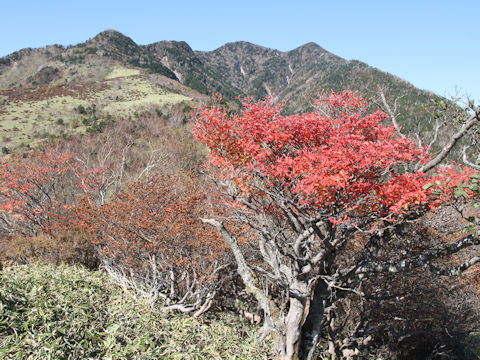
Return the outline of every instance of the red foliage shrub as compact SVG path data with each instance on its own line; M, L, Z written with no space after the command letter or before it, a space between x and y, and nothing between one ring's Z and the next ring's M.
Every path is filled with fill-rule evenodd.
M25 158L16 156L0 161L0 220L2 232L11 234L18 233L25 235L35 234L39 232L51 233L54 229L54 223L61 217L69 213L69 206L75 202L75 198L80 190L81 181L77 173L77 165L69 154L57 153L54 149L47 152L38 151Z
M325 95L316 103L317 111L287 116L281 114L283 103L273 104L269 99L257 102L246 99L239 113L235 114L218 105L208 106L198 111L194 132L195 137L210 149L208 170L221 186L226 202L232 206L237 220L248 225L256 235L250 246L259 255L254 264L237 239L217 218L204 220L218 229L231 249L246 287L257 299L265 314L264 335L272 330L277 337L277 351L282 359L312 358L325 324L331 355L342 350L346 357L355 353L335 337L333 309L350 293L360 294L366 278L375 278L380 273L403 273L421 267L429 267L439 274L456 275L476 262L478 258L449 270L438 270L432 263L436 260L477 244L479 240L470 236L454 244L447 244L438 248L428 245L417 253L410 252L405 240L401 252L385 257L393 230L410 220L417 219L430 209L453 199L457 184L467 183L475 170L452 167L437 168L435 173L426 174L418 169L429 160L429 155L409 138L398 137L394 128L382 124L388 115L380 111L368 113L366 101L347 91ZM366 344L371 340L364 334L344 344ZM265 286L267 282L282 290L271 296L266 296ZM357 242L359 232L365 234L365 242ZM463 192L468 196L469 188L464 186Z
M133 287L141 292L152 296L165 298L167 303L183 311L198 310L209 306L218 288L222 271L229 263L225 245L214 231L203 225L200 219L207 209L208 197L200 188L199 180L191 174L181 172L174 175L154 176L148 179L133 183L117 194L108 202L99 207L86 201L77 210L78 225L91 233L93 243L97 245L101 259L106 269L120 282L129 287Z

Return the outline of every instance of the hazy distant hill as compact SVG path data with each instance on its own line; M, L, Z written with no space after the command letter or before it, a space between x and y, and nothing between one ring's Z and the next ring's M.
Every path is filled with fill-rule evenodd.
M34 120L41 123L45 117L50 117L50 122L69 116L74 106L96 103L97 109L109 112L132 107L132 111L142 106L162 105L201 99L202 95L220 91L228 101L238 96L253 95L258 97L271 96L276 100L290 98L286 110L290 112L311 110L311 101L324 89L340 90L345 89L359 90L367 96L375 94L379 85L386 87L391 98L399 98L399 120L407 132L418 126L429 130L428 114L423 109L436 95L420 90L403 80L356 60L348 61L331 53L314 43L309 43L287 52L267 48L246 42L229 43L213 51L193 51L189 45L182 41L162 41L147 45L138 45L130 38L114 30L107 30L87 41L74 46L64 47L56 45L38 49L23 49L0 59L0 104L4 104L0 112L0 123L4 136L12 138L12 129L17 128L21 134L24 129L35 127Z

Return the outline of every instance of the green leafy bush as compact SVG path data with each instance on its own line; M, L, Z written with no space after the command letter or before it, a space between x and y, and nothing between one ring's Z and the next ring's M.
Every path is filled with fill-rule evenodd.
M268 355L268 343L256 345L256 328L232 314L210 314L200 319L178 314L164 314L151 308L150 304L136 300L113 285L102 271L90 271L82 267L34 264L30 266L7 266L0 273L0 358L5 359L223 359L266 359Z

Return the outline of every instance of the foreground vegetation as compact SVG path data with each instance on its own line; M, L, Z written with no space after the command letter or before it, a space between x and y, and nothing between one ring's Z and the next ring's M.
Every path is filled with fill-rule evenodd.
M0 358L5 359L210 359L228 358L233 359L266 359L270 343L257 344L256 339L257 328L232 313L210 313L198 319L182 314L163 313L153 308L148 301L136 299L113 284L103 271L91 271L78 266L36 264L7 266L0 272Z
M7 359L267 359L271 353L272 343L269 337L262 344L257 341L258 326L241 319L238 315L230 312L208 312L198 319L179 313L164 313L153 307L149 301L121 289L102 271L93 271L80 266L54 265L38 262L27 265L6 265L0 273L0 358ZM480 348L480 333L473 333L463 347L463 359L477 359ZM365 359L372 358L373 354L360 356Z
M436 167L447 155L428 154L395 128L384 126L387 116L384 112L369 113L366 102L347 91L328 95L316 104L319 111L290 116L280 114L282 105L246 101L241 109L231 107L218 97L197 112L186 103L147 109L128 117L102 118L98 110L106 104L77 105L74 110L82 118L85 134L49 138L28 151L17 149L0 160L0 264L5 264L0 279L2 355L7 358L144 358L255 358L310 359L319 356L368 359L476 359L479 352L469 339L475 339L480 321L480 299L477 288L480 238L462 232L461 216L450 213L427 224L429 211L447 203L460 214L480 192L480 174L471 168ZM462 134L480 121L480 110L473 105L460 115ZM444 222L459 222L453 231L435 231ZM478 228L477 214L465 215L474 233ZM243 322L243 316L263 324L262 330ZM200 143L192 137L191 116L196 117L194 133ZM209 154L210 166L202 167ZM67 267L63 263L90 268Z

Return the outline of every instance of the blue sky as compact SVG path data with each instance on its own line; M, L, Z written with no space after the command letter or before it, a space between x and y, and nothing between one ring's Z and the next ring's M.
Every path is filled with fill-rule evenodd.
M327 50L347 59L357 59L409 81L418 87L443 95L468 95L480 102L480 29L479 25L480 1L476 0L402 0L390 1L362 0L310 1L256 0L228 1L206 0L148 1L98 0L94 1L38 0L0 0L0 57L25 47L40 47L51 44L67 45L82 42L107 29L115 29L130 37L140 45L162 40L185 40L194 50L212 50L228 42L242 40L283 51L290 50L313 40Z

